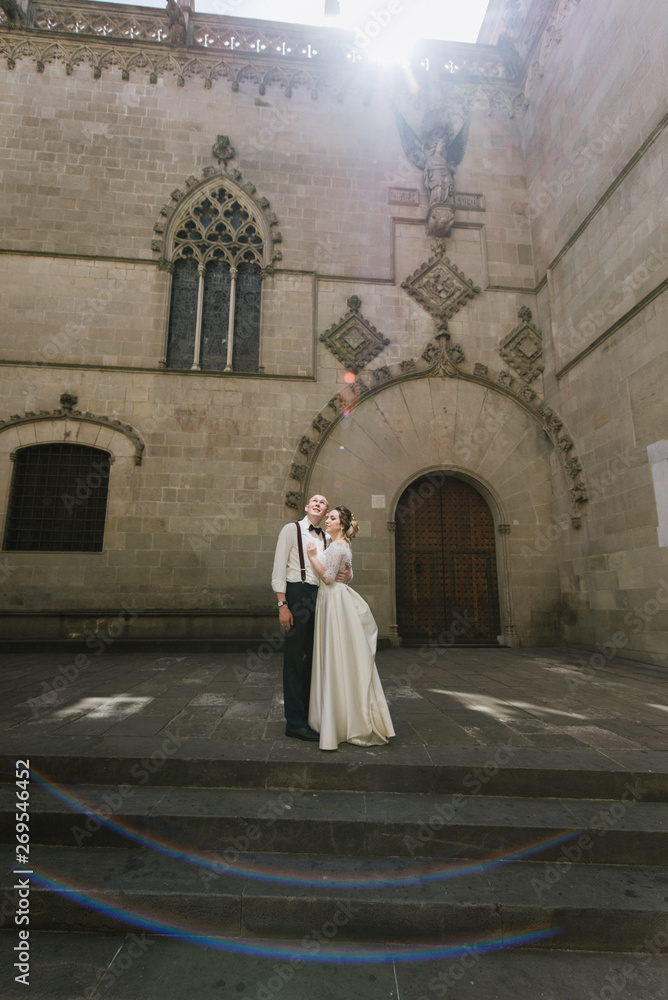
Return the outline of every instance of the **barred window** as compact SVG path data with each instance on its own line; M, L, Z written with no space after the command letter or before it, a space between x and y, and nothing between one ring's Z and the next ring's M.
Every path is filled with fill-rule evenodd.
M110 464L110 455L101 449L69 443L56 443L31 446L18 450L15 457L4 543L4 550L39 551L102 551L106 513Z
M250 200L227 188L218 178L194 205L184 213L175 226L172 260L173 270L166 366L174 368L255 372L259 365L261 300L264 244L259 222Z

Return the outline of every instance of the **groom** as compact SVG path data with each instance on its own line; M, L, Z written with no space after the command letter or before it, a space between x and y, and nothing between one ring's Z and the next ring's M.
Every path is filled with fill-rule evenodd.
M285 635L283 672L284 705L286 721L286 736L317 743L319 736L308 724L308 717L313 647L315 610L318 588L318 580L306 555L308 543L314 540L321 557L329 539L319 526L327 511L327 499L317 494L310 498L305 508L305 517L300 521L286 524L279 533L272 574L272 587L277 597L280 626ZM353 577L347 565L336 577L338 582L348 583Z

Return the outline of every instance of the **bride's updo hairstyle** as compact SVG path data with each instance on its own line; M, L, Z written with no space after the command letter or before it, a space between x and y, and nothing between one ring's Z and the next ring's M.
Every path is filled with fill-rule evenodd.
M350 510L344 506L339 506L333 509L339 512L340 521L343 531L342 537L347 541L351 541L358 532L359 528L357 520Z

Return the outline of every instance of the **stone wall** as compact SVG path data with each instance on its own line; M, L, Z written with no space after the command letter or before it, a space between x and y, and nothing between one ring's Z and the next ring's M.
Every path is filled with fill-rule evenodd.
M663 3L560 3L554 16L559 29L538 48L540 66L526 87L531 104L522 122L537 280L546 281L539 294L541 323L546 334L546 387L548 400L572 429L591 495L581 533L554 531L560 555L566 639L604 651L665 664L668 651L668 549L657 545L657 506L647 449L666 438L665 393L668 359L665 334L667 314L665 289L668 275L666 168L666 28Z
M424 112L402 73L361 67L295 65L257 73L248 54L226 57L219 74L206 51L188 76L181 51L155 55L155 83L131 59L144 42L87 40L91 58L72 59L75 40L59 35L60 55L42 58L50 33L39 30L0 70L4 145L0 146L1 383L0 516L4 525L14 449L34 440L89 440L94 431L59 419L11 427L10 415L56 410L62 392L75 393L81 409L129 424L146 445L141 466L133 466L124 436L107 431L106 446L115 457L103 553L4 553L0 600L6 612L110 611L128 601L152 615L132 622L133 634L154 634L163 608L168 634L207 635L264 634L272 604L269 578L276 533L296 512L285 496L315 489L354 508L362 527L356 547L354 584L372 604L383 637L392 630L394 598L391 522L401 489L423 473L441 468L468 479L487 497L497 526L502 625L507 643L604 642L621 627L629 634L626 654L661 662L666 649L663 607L637 632L623 621L637 603L652 600L666 574L665 549L657 547L656 514L647 446L667 436L660 414L662 300L646 302L664 278L660 80L663 73L659 0L646 1L636 29L648 33L646 60L637 68L638 37L622 30L629 4L534 1L559 24L560 40L547 30L527 57L528 79L508 80L492 46L460 46L447 74L418 76L425 94L471 111L470 137L456 179L457 191L478 195L480 210L460 207L445 247L447 258L477 289L449 319L450 345L462 349L450 365L421 358L437 332L432 316L401 285L435 253L424 225L428 202L421 171L406 158L395 122L396 106L417 130ZM168 248L153 226L212 171L239 172L276 215L281 255L263 281L260 373L251 375L163 369L170 276L158 263ZM389 342L361 374L369 389L345 420L328 402L346 392L345 367L319 338L346 315L356 295L362 316ZM518 325L520 310L543 335L545 373L526 383L500 354L501 343ZM215 160L211 146L220 133L228 134L237 154L226 167ZM573 462L592 495L588 505L573 500ZM0 25L3 52L30 32L9 32ZM393 204L392 188L418 192L414 203ZM195 612L224 612L216 626ZM13 635L26 627L18 617L6 626ZM298 443L310 435L313 449L301 454ZM114 50L116 66L101 57Z

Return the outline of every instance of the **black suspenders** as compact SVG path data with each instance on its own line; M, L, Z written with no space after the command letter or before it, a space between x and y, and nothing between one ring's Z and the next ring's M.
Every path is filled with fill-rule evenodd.
M301 579L302 583L306 582L306 573L303 547L303 543L301 531L300 522L294 522L297 529L297 541L298 545ZM324 535L324 547L326 550L327 542L327 537Z
M306 572L305 565L300 522L295 522L297 530L297 538L300 564L301 578L303 584L306 580Z

